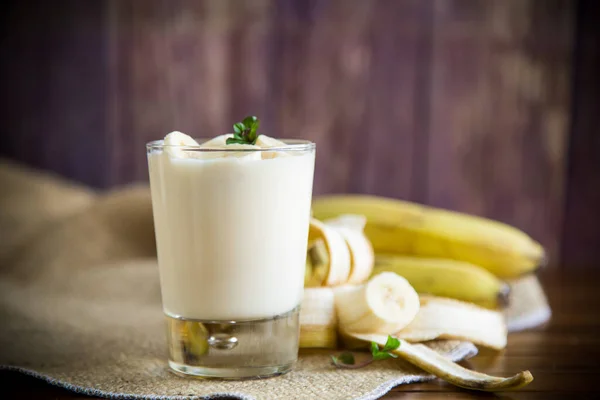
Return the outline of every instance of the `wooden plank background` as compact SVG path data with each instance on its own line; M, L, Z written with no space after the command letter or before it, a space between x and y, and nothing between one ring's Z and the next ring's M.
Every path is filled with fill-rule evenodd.
M563 232L569 135L576 3L566 0L164 0L40 1L26 0L3 6L0 74L2 81L2 154L102 188L148 178L144 144L176 129L198 136L212 136L230 130L231 123L250 113L260 116L264 133L279 137L311 139L318 144L315 193L368 193L407 199L495 218L516 226L533 235L547 247L555 264L559 262Z
M572 126L570 138L570 151L566 206L562 244L562 258L567 260L571 268L598 268L600 261L600 87L600 2L592 0L579 1L577 12L577 35L579 39L576 43L574 69L574 86L572 104Z

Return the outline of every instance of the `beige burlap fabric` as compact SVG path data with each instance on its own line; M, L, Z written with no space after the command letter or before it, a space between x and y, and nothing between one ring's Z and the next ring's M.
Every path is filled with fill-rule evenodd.
M302 352L297 367L287 375L270 379L233 382L183 379L170 373L166 364L165 331L161 308L149 193L145 185L129 187L101 195L84 188L2 162L0 166L0 232L3 245L0 249L0 367L21 371L78 392L117 398L214 398L226 395L251 399L377 399L395 385L428 380L433 378L403 361L379 362L360 370L336 370L329 365L329 351ZM455 361L476 354L476 348L468 342L440 341L429 345Z

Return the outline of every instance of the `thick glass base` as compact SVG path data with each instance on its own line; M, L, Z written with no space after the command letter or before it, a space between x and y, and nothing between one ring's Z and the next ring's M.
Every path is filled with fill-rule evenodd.
M177 375L185 377L206 378L214 378L230 380L253 379L261 379L280 375L291 371L294 363L278 366L256 367L224 368L218 368L196 367L176 363L169 360L169 366Z
M168 327L169 364L173 371L182 376L228 379L244 379L261 378L283 374L291 370L297 358L298 352L299 318L299 307L287 313L267 319L244 321L212 321L185 319L180 317L166 316Z

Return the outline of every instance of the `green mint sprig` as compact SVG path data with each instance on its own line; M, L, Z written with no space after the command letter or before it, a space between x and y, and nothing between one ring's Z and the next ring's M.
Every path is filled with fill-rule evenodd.
M245 118L244 117L243 121L235 123L233 126L234 132L233 137L226 140L226 144L247 144L254 145L259 135L257 131L259 126L259 120L254 116L249 116Z
M383 360L391 358L397 358L398 356L391 352L400 347L400 341L392 336L388 335L386 343L384 347L381 350L376 342L371 342L371 357L357 364L354 355L350 352L344 352L337 356L331 356L333 365L339 368L350 369L355 369L364 367L375 361Z

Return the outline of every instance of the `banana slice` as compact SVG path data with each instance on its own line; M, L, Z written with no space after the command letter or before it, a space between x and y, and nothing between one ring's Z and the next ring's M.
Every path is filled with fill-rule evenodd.
M225 158L234 158L246 160L261 160L261 151L204 151L200 152L191 152L191 157L204 160L209 160ZM220 146L216 147L210 147L208 148L234 150L253 150L260 149L258 146L246 144L231 144L224 147ZM208 147L203 145L204 149Z
M283 147L287 145L283 142L274 138L261 134L260 134L257 139L255 143L258 147L264 148ZM289 156L288 152L277 151L279 152L262 152L262 159L270 159L282 156Z
M223 148L227 146L226 142L228 138L234 137L233 136L233 134L224 134L215 137L201 144L201 147L206 148Z
M349 284L359 284L365 282L372 273L374 265L374 254L372 246L370 242L363 232L367 221L366 217L359 215L349 215L343 215L337 218L323 221L327 225L336 228L345 240L349 249L351 258L351 269L348 281Z
M166 135L163 142L165 146L165 151L171 156L175 158L187 158L189 154L179 147L186 146L195 147L199 146L198 142L188 135L178 131L174 131Z
M475 344L498 350L505 348L507 340L507 329L502 312L487 309L468 303L456 300L431 296L421 296L419 312L410 324L396 333L397 337L413 342L418 342L439 339L453 339L469 341Z
M198 322L177 320L169 318L168 321L169 329L168 329L171 357L176 362L195 363L198 358L204 355L208 352L209 346L208 342L209 332L203 324Z
M306 286L333 286L345 283L348 279L350 271L350 254L347 245L339 232L317 220L311 218L309 232L309 247L307 255L307 271L305 274L305 280Z
M332 349L337 347L337 320L335 310L334 294L331 288L321 287L323 288L308 288L304 290L304 296L302 301L299 319L300 321L300 348L330 348Z
M373 277L365 284L354 286L344 286L335 290L335 303L341 330L346 332L391 334L399 331L410 323L415 317L419 311L419 296L406 279L394 273L384 272Z
M260 147L263 148L278 147L282 147L286 145L285 143L281 141L263 134L260 134L257 138L256 142L255 144Z
M424 345L420 344L410 344L403 340L401 340L400 346L393 352L405 360L418 367L456 386L472 390L489 391L496 391L515 390L524 387L533 381L533 375L528 371L523 371L509 378L496 377L469 370L452 361ZM388 336L378 334L351 334L355 339L359 339L367 342L373 341L381 346L385 345Z
M309 242L307 254L305 276L305 287L314 287L323 286L323 283L327 280L328 268L330 262L328 249L323 239L320 238L313 241Z

